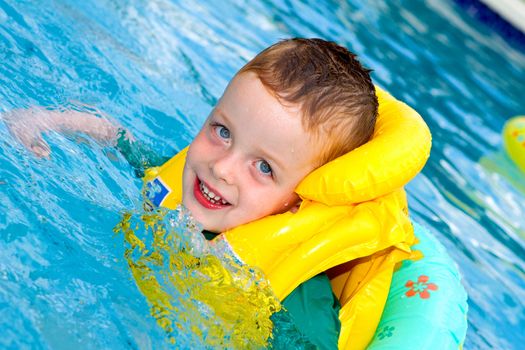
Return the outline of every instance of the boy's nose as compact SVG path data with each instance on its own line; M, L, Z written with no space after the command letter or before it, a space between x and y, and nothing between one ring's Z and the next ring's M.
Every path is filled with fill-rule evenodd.
M227 153L217 158L209 164L213 175L216 179L221 180L229 184L233 184L236 170L240 165L236 155L231 153Z

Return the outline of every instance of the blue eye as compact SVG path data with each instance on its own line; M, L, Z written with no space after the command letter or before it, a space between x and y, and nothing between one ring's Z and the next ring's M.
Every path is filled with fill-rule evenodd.
M215 131L218 136L223 139L229 139L231 136L229 129L221 125L217 125L215 128Z
M262 174L266 175L270 175L272 174L272 170L270 166L267 162L263 160L259 160L256 165L258 169Z

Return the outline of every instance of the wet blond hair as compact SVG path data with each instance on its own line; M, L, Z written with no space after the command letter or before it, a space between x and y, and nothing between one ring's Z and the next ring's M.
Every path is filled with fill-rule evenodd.
M378 103L374 86L370 77L370 70L363 67L354 54L338 44L320 39L294 38L281 41L265 49L243 67L237 74L252 72L256 74L264 86L284 104L299 105L302 115L302 124L306 131L310 133L320 146L320 152L317 166L322 165L366 143L372 135L377 115Z

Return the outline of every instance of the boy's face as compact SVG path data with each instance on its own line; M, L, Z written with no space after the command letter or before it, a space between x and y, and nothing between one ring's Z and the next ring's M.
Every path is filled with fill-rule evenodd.
M183 178L183 203L192 213L195 219L203 225L204 229L216 232L220 232L271 214L286 212L300 200L294 190L300 181L314 169L315 160L318 152L308 133L302 127L300 110L298 106L284 106L267 90L254 73L243 73L232 80L215 108L190 146L185 163Z

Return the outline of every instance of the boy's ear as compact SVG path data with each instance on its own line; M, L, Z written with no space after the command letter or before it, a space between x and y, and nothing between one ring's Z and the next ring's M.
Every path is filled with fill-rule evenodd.
M299 199L296 204L292 206L289 210L291 213L296 213L299 209L300 206L302 202L303 201Z

